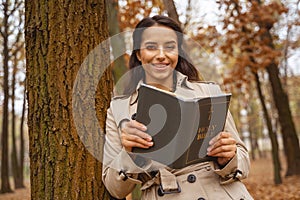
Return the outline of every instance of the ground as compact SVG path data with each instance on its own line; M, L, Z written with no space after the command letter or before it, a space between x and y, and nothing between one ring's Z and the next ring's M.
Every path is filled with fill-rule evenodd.
M274 183L273 174L273 167L272 162L271 155L267 155L267 158L261 158L257 160L251 162L251 171L249 177L243 181L251 194L255 199L262 200L300 200L300 176L296 176L286 177L284 176L286 167L285 162L283 156L281 156L282 169L282 176L283 184L277 185L277 187Z
M273 173L272 160L270 154L264 158L256 159L258 160L251 161L251 172L248 178L244 182L249 191L256 200L300 200L300 176L284 177L283 175L283 184L276 186L273 180ZM25 189L16 190L15 192L10 194L0 195L0 200L30 200L30 193L29 184L27 184L27 188ZM284 164L284 160L282 160L283 165L283 169L282 174L284 174L284 169L286 168Z
M25 180L25 184L26 188L22 189L15 190L13 193L4 194L0 194L0 200L30 200L30 184L28 179L26 182ZM11 183L13 182L12 180Z

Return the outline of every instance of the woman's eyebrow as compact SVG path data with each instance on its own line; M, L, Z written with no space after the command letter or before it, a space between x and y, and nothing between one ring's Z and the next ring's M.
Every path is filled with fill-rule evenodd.
M151 41L147 41L143 44L159 44L157 42ZM177 42L173 40L171 41L164 42L164 44L172 44L172 43L176 44Z
M147 41L143 44L157 44L157 42L149 41Z
M173 40L172 41L168 41L164 43L167 44L172 44L172 43L176 44L177 42Z

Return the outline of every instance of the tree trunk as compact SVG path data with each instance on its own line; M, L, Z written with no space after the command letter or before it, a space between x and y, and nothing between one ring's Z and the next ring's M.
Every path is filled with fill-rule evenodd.
M180 26L181 24L179 20L179 17L176 9L175 4L173 0L163 0L164 5L166 10L167 10L168 16L178 23Z
M292 117L288 97L282 86L281 81L279 77L279 70L277 65L273 61L266 69L268 73L272 89L273 96L276 108L277 108L279 117L279 122L281 126L285 149L287 160L287 165L288 163L287 169L286 176L300 174L300 153L299 140L296 131L294 123ZM270 27L267 27L267 25L259 23L260 29L265 30L263 35L261 36L261 40L266 42L269 48L275 49L270 31ZM261 4L261 0L255 0L260 4Z
M16 57L14 57L13 68L12 78L11 91L11 103L12 109L11 113L12 117L11 123L12 143L12 150L11 155L12 169L14 181L14 185L16 189L20 188L24 188L24 185L22 181L21 183L21 178L19 161L18 159L16 143L17 143L16 138L16 123L15 104L15 89L16 81L17 65L18 63Z
M281 126L284 143L285 147L288 166L286 176L300 174L300 155L299 140L295 128L290 109L287 95L282 88L281 83L279 77L279 70L275 64L271 64L271 65L267 67L267 70L272 87L273 96L275 104L278 110L279 117L279 121Z
M20 154L19 152L20 156L20 180L23 184L24 186L24 159L25 153L24 146L24 122L25 118L26 102L26 87L24 86L23 102L22 107L22 111L20 123L20 150L19 148Z
M249 129L250 136L251 152L251 156L252 160L256 160L255 152L257 147L256 145L258 143L254 141L257 141L257 138L255 132L255 130L250 124Z
M125 51L125 41L124 36L120 31L118 16L118 1L116 0L106 0L107 4L108 14L108 25L109 33L110 37L115 36L113 40L111 40L112 53L114 57L113 66L112 71L115 84L121 77L121 76L125 74L128 68L127 67L125 59L123 55Z
M279 156L279 152L278 141L276 135L277 134L273 132L271 120L268 113L264 98L262 92L261 88L258 74L255 72L253 72L253 76L254 75L258 93L261 103L264 115L266 122L267 127L270 140L271 140L272 150L272 154L274 170L274 178L275 184L281 184L282 182L280 171L281 171L281 166Z
M256 95L255 97L253 96L254 90L249 90L249 96L253 98L249 101L250 107L250 112L248 112L248 119L250 116L250 120L248 123L249 130L250 134L251 152L251 156L254 161L258 156L258 158L262 158L263 157L263 153L258 143L259 137L260 139L262 135L263 136L264 123L264 119L260 117L258 117L259 111L262 109L259 107L259 103L258 103L253 99L256 99ZM253 57L251 57L249 58L253 60ZM255 86L256 88L257 86L257 82Z
M3 104L2 127L2 148L1 171L1 190L0 192L3 193L12 192L9 181L9 163L8 154L9 150L8 139L8 120L9 116L8 112L9 94L9 86L8 82L9 72L8 67L9 69L9 50L8 43L9 29L8 20L9 16L8 11L8 5L7 1L2 3L3 9L3 19L2 21L3 29L1 29L1 35L3 39L3 55L2 53L3 59L3 91L4 97Z
M104 129L106 110L109 105L112 84L110 71L106 70L101 76L97 77L96 71L102 69L90 61L96 61L108 66L109 52L109 47L106 43L101 45L93 60L85 60L86 56L101 42L108 38L106 8L104 0L91 0L65 1L61 0L51 1L27 0L25 4L25 30L27 74L28 123L29 135L31 194L31 199L72 199L97 200L109 198L101 179L102 169L101 162L95 158L95 152L89 151L92 147L100 155L102 148L101 144L103 135L93 127L100 124L102 131ZM81 85L93 83L99 82L96 97L95 92L97 86L80 90ZM84 105L84 100L88 98L90 94L94 94L93 104ZM90 110L97 112L98 121L92 121L92 116L88 115ZM89 147L86 143L86 139L92 139ZM76 107L82 108L77 112L73 112ZM100 145L97 149L94 145Z

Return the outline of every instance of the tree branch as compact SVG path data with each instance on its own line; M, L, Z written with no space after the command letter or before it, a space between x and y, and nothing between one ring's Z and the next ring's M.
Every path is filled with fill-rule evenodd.
M10 17L12 15L13 15L14 12L19 9L23 2L21 1L15 0L13 9L8 13Z

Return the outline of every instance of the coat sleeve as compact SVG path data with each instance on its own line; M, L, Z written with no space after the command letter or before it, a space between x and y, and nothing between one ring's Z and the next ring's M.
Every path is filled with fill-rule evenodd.
M237 150L236 154L225 166L221 167L216 164L214 165L215 169L214 169L217 174L220 175L221 179L221 184L224 184L232 182L238 179L240 180L245 178L248 176L250 168L250 162L249 155L247 149L244 144L240 138L237 130L232 116L230 112L228 110L228 113L224 131L230 132L236 140L237 142ZM219 85L215 84L200 84L201 88L200 90L204 90L206 94L213 95L215 95L223 93Z
M237 130L232 116L230 112L228 112L228 115L227 120L225 126L225 131L230 132L236 140L237 142L237 151L235 156L222 168L221 168L217 165L215 165L215 172L221 176L221 184L224 184L232 182L238 179L239 180L246 178L248 176L250 168L250 162L249 155L247 149L244 144L240 138Z
M137 182L138 184L139 182L137 179L137 173L132 173L136 170L130 166L132 163L131 159L127 152L126 152L122 146L120 138L120 132L113 115L110 107L107 112L106 130L103 159L102 180L110 194L112 196L119 199L125 198L134 188Z
M103 159L102 180L110 194L112 196L119 199L125 198L134 188L136 184L143 183L138 179L140 173L147 177L151 177L150 173L153 168L153 161L145 161L139 157L133 154L127 152L122 145L120 135L121 131L117 121L114 115L115 112L117 114L121 111L112 102L110 107L107 112L106 129L104 148ZM114 113L113 109L116 109Z

